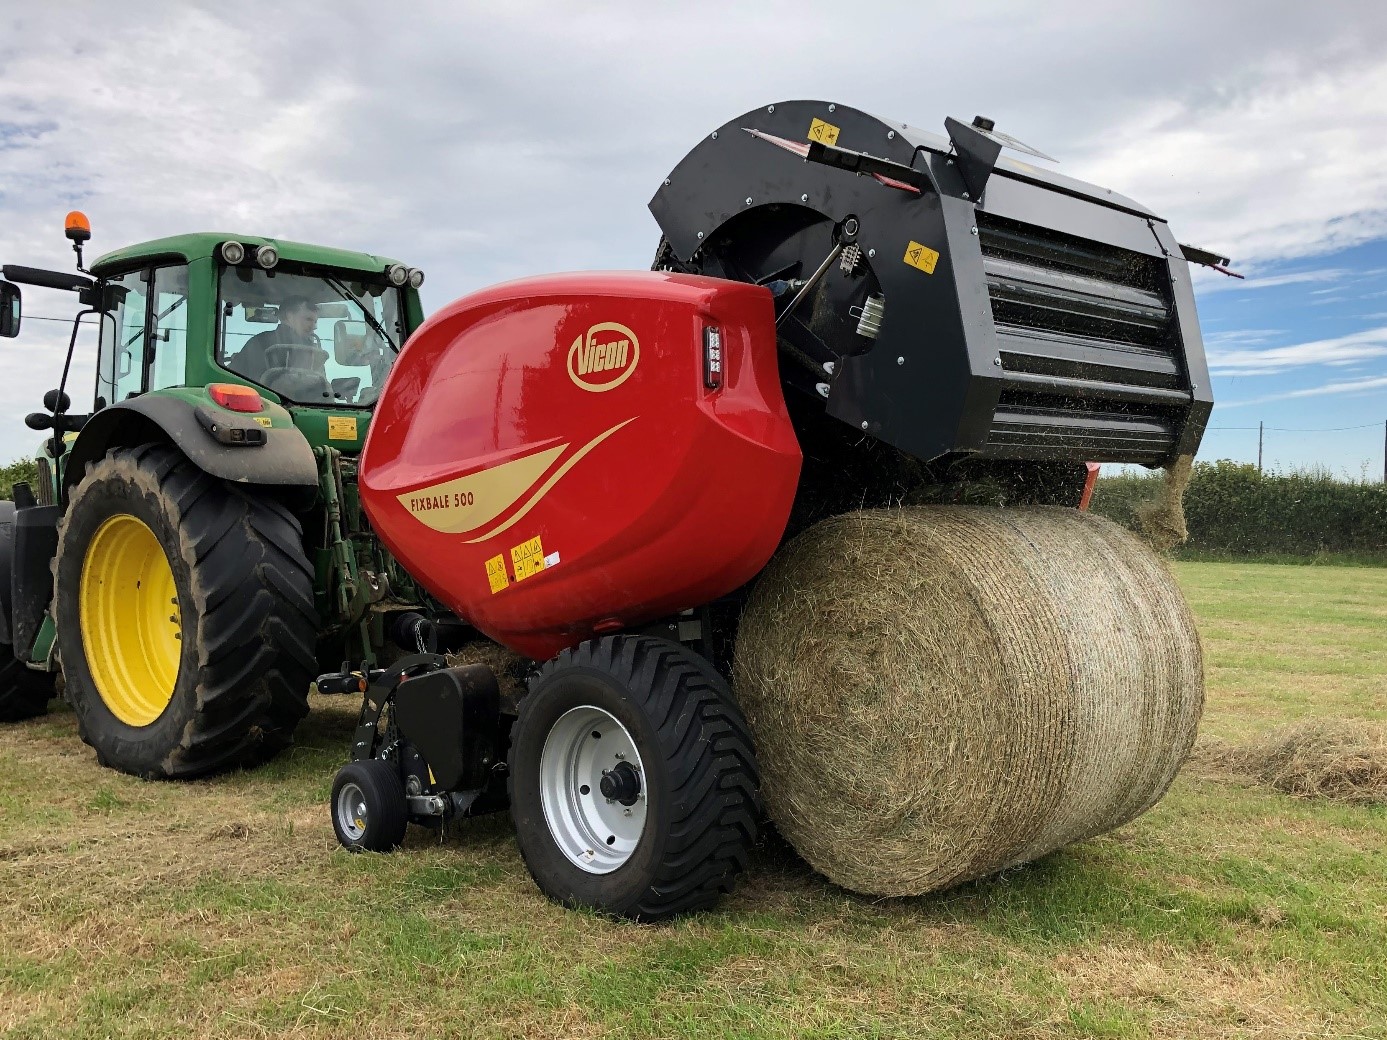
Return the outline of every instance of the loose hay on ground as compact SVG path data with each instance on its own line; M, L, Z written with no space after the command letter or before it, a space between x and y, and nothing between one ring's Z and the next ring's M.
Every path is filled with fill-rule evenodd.
M1242 777L1294 796L1323 798L1362 804L1387 804L1387 727L1362 720L1340 719L1314 719L1277 728L1252 745L1239 746L1215 739L1202 741L1191 757L1195 768L1202 771Z
M1194 740L1204 695L1200 649L1190 612L1162 561L1134 537L1110 522L1069 509L925 508L851 513L822 522L793 540L765 571L743 615L735 657L735 686L757 742L768 811L784 835L813 867L846 888L877 895L915 895L995 872L1120 825L1145 811L1163 795Z

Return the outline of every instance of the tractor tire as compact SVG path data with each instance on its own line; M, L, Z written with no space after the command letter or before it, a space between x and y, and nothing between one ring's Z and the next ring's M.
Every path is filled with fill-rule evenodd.
M724 680L694 653L676 643L646 636L618 635L585 642L547 662L520 703L508 761L511 808L522 858L542 891L555 901L641 921L657 921L710 907L733 887L757 838L760 813L757 769L749 732Z
M300 524L284 505L208 476L173 447L151 444L112 452L89 468L74 492L60 530L55 569L55 614L68 698L77 714L80 735L105 766L150 779L187 779L260 763L291 743L295 724L307 713L317 627L311 568L304 554Z
M0 644L0 723L11 723L41 716L47 712L49 703L55 694L55 676L51 673L32 670L14 657L13 648L7 644Z
M337 772L332 789L331 798L333 827L340 844L349 851L391 852L402 844L408 825L408 812L405 789L395 765L379 758L349 763Z

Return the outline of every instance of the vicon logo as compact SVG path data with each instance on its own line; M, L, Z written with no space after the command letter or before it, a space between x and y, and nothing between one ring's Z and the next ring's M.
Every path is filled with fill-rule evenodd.
M567 366L570 377L577 386L590 392L604 392L619 386L633 374L639 361L640 353L638 339L630 329L621 324L608 322L595 324L574 340L567 357Z

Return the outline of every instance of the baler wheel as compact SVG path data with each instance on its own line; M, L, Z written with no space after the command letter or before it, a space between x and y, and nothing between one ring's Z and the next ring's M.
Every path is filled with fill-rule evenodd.
M405 790L395 766L378 758L350 763L339 770L334 781L331 798L333 825L338 841L349 851L389 852L397 848L403 841L408 825L408 815Z
M13 648L7 644L0 644L0 723L16 722L42 715L47 712L49 701L55 696L55 678L53 674L30 669L14 657Z
M263 761L289 744L295 724L306 714L317 624L310 566L303 552L300 523L281 503L211 478L173 447L152 444L114 451L90 467L74 492L60 529L55 571L55 613L68 697L77 716L81 738L93 747L101 764L147 778L190 778Z
M588 641L547 663L520 704L510 752L510 796L520 851L536 883L552 900L643 921L655 921L711 906L732 887L756 839L759 816L758 776L749 733L725 681L693 652L676 643L647 636L619 635Z

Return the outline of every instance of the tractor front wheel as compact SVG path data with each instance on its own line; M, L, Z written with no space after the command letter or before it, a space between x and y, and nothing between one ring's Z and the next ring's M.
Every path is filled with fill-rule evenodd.
M316 627L310 568L302 547L299 522L282 504L212 479L176 450L160 444L114 451L90 468L74 492L59 534L55 581L55 612L68 698L78 718L80 733L104 765L147 778L190 778L261 761L290 743L294 726L306 713Z
M678 644L650 637L622 635L588 641L548 662L522 699L512 737L509 780L513 814L521 853L538 886L555 901L651 922L709 907L733 885L756 838L759 814L758 779L749 733L723 679L697 655Z

